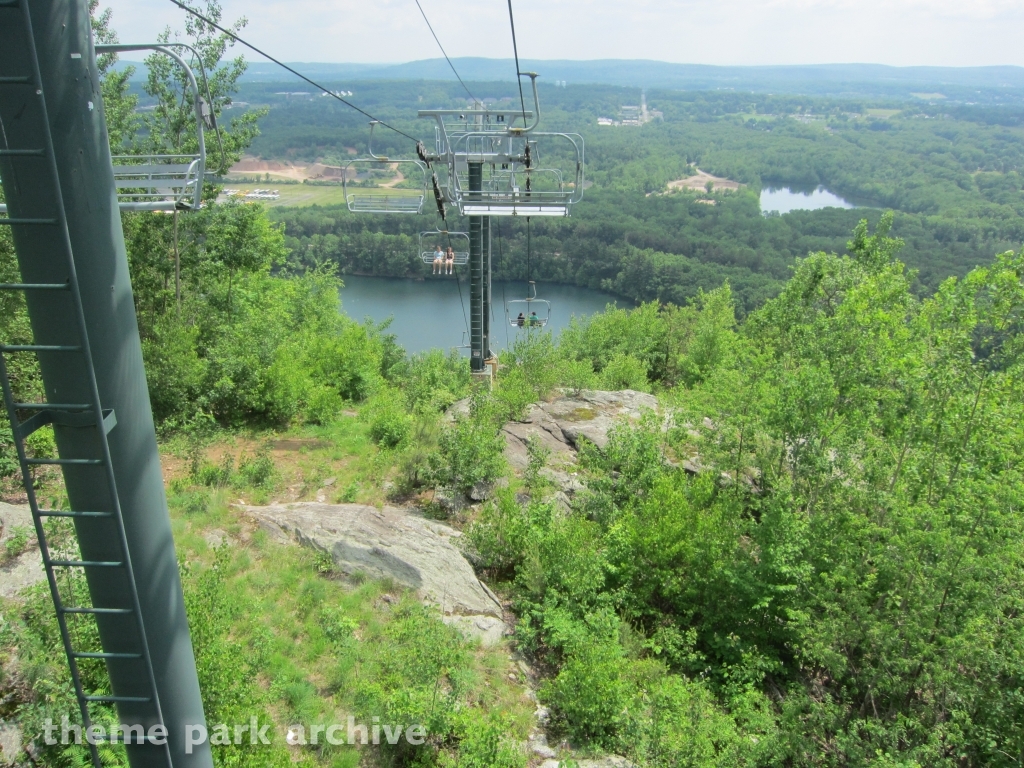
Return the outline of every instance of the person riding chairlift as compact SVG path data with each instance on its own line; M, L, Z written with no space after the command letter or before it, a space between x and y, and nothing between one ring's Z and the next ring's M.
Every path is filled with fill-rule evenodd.
M445 255L440 245L436 245L434 255L433 266L433 270L432 274L444 273L444 261Z
M529 318L529 325L534 326L540 326L540 320L536 314L536 312L532 312Z
M526 324L526 319L524 313L520 312L516 320L517 326L522 327Z
M453 274L454 265L455 259L455 254L453 249L450 245L447 249L446 258L447 274L449 275Z

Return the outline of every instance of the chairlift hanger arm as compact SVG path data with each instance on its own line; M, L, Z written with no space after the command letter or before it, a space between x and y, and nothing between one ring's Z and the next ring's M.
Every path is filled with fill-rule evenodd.
M518 72L517 74L520 79L524 75L531 78L531 82L535 105L535 112L533 115L533 123L530 125L521 129L509 128L510 133L520 134L532 132L538 126L541 117L540 113L539 98L537 86L537 82L538 74L534 72ZM522 113L525 125L527 118L527 114L524 109Z
M96 54L102 54L149 50L164 54L177 62L186 73L193 96L193 107L197 124L197 134L199 161L198 178L202 179L205 173L207 158L204 129L203 99L194 73L190 65L177 53L167 46L185 47L197 57L205 82L205 70L202 66L202 60L197 51L186 44L170 43L155 43L153 44L113 44L95 45ZM202 184L197 184L194 193L194 208L198 209L201 205L202 191ZM212 103L210 107L212 116Z

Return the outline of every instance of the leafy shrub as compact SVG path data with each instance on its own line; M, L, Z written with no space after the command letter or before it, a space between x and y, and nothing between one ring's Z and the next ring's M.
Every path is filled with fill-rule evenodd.
M385 448L393 448L406 439L412 428L414 418L408 413L405 399L400 391L392 387L382 387L371 399L362 410L361 417L368 422L370 435L373 440Z
M552 611L546 619L548 633L552 642L562 649L563 659L558 675L544 684L541 696L551 705L556 720L575 743L596 745L612 750L616 745L614 738L628 699L629 688L623 674L626 665L624 651L617 637L617 621L606 612L589 615L586 622L574 621L560 611Z
M223 455L220 465L204 460L198 463L193 463L192 474L194 481L200 485L219 488L230 486L234 475L234 457L227 452Z
M357 621L347 616L340 609L322 609L318 616L318 623L326 638L333 643L342 643L352 638L359 625Z
M570 390L573 395L578 397L584 390L591 389L596 386L598 379L594 372L592 362L588 359L568 359L562 363L560 378L561 383Z
M9 537L4 546L3 559L4 562L10 562L17 558L27 549L30 539L30 528L22 526L17 526L12 529Z
M277 471L268 446L263 446L251 457L243 455L239 462L237 475L238 483L245 487L264 489L269 489L274 486L277 476Z
M504 456L505 440L500 432L488 419L477 416L457 419L455 423L442 431L438 441L438 451L430 457L430 472L437 485L467 493L477 484L490 482L497 478L504 467Z
M551 505L532 501L527 505L519 505L513 488L508 487L498 489L493 499L484 505L479 517L470 526L466 535L480 565L500 577L509 578L515 574L515 568L523 562L527 554L534 548L539 532L546 530L552 515Z
M704 684L674 675L660 674L637 691L627 710L627 716L622 728L622 739L633 759L650 768L730 768L765 764L757 759L766 752L768 738L763 734L744 735L734 719L720 708L713 693Z
M435 413L445 410L468 393L471 379L469 361L453 349L447 354L437 348L413 356L409 361L407 368L397 380L405 393L409 406L414 412Z
M600 377L603 388L610 390L623 390L627 389L645 391L649 388L648 379L648 372L645 362L627 353L617 352L605 365Z
M438 764L442 768L524 768L527 764L527 755L512 735L513 725L511 719L498 713L485 713L478 709L470 708L460 713L458 729L458 753L442 752Z

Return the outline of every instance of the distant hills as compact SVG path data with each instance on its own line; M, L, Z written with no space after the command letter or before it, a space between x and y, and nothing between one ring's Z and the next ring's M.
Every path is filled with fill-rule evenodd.
M979 101L1020 103L1024 97L1024 67L1008 66L970 67L897 67L874 64L841 64L785 66L720 66L669 63L656 61L607 59L584 61L556 60L522 60L522 70L540 72L542 84L565 80L568 85L588 84L690 90L739 90L837 96L873 96L905 98L914 95L970 102L973 93L982 97ZM455 80L445 59L429 59L399 64L294 63L290 65L312 78L330 83L375 80ZM511 59L454 58L453 62L466 81L489 82L514 80L515 65ZM250 82L297 82L296 78L270 62L252 62L243 80Z

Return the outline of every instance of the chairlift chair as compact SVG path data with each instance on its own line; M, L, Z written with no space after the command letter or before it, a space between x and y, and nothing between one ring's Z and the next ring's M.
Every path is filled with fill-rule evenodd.
M470 243L469 234L465 232L438 230L419 232L419 250L422 261L426 264L433 264L435 257L435 247L439 245L444 252L450 243L454 253L454 264L459 267L468 264Z
M490 107L462 110L421 110L418 116L433 118L436 123L435 133L436 155L427 159L445 163L448 172L447 195L462 215L567 216L581 196L584 184L584 140L578 134L534 132L541 118L535 73L521 73L531 78L535 107L531 112ZM570 184L563 180L562 169L537 167L538 138L549 144L556 141L563 143L574 166ZM485 176L482 189L469 191L469 163L481 163L493 172ZM524 121L522 127L514 124L519 117Z
M429 175L427 163L417 159L392 158L374 154L372 150L372 142L373 130L379 121L372 121L368 149L369 158L352 159L345 167L342 175L343 191L349 211L359 213L390 213L417 214L421 213L429 184ZM418 188L413 194L389 194L380 192L381 187L361 188L350 185L350 176L354 179L358 174L360 169L372 170L391 170L400 173L404 168L409 172L403 175L415 178L419 181Z
M511 327L545 327L550 320L551 305L549 301L537 298L536 293L536 285L534 281L529 281L529 294L527 298L523 299L510 300L506 302L506 316ZM519 322L519 315L523 315L523 323Z
M201 206L207 159L204 129L217 130L216 119L209 101L203 97L192 68L172 47L186 48L192 52L199 63L204 83L209 96L208 85L200 56L190 46L171 42L156 44L115 44L94 46L98 55L105 54L149 50L168 56L178 64L186 74L193 101L196 128L197 154L115 155L111 157L120 210L153 211L198 210Z

